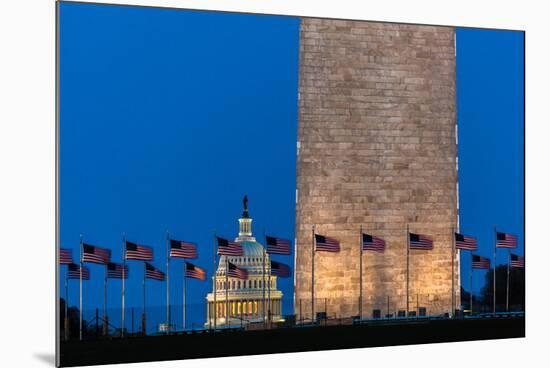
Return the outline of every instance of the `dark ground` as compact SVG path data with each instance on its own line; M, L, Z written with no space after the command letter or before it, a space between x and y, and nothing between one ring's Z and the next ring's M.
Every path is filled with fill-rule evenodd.
M380 321L359 325L337 326L319 326L250 331L236 330L219 331L215 333L206 331L181 335L161 336L147 336L63 342L61 344L61 366L70 366L185 359L230 356L339 349L464 341L525 337L525 322L524 317L423 320Z

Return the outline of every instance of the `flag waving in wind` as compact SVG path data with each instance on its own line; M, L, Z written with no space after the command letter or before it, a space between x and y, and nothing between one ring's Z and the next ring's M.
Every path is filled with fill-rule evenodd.
M433 248L433 243L432 239L424 235L412 233L409 233L409 248L412 250L432 250Z
M521 256L514 254L510 254L510 267L515 268L524 268L525 266L525 258L522 256Z
M59 255L59 263L62 264L71 264L73 263L72 254L72 249L60 248Z
M126 254L125 256L126 260L134 260L153 261L153 249L149 247L126 241Z
M241 245L239 243L231 241L228 240L220 237L216 237L218 246L218 254L222 255L231 256L242 256L243 254L243 249Z
M161 271L154 267L154 266L147 262L145 262L145 278L152 279L159 281L164 281L165 278L165 274Z
M290 250L290 241L286 239L279 238L270 236L266 236L267 253L271 254L275 254L288 255L291 253Z
M185 273L186 277L188 277L204 281L205 279L206 281L206 274L205 270L189 262L185 262Z
M290 275L290 268L288 265L278 262L271 260L271 275L273 275L281 277L289 277Z
M70 279L80 279L81 272L81 268L79 264L70 263L72 264L68 264L68 271L67 278ZM83 266L82 269L82 280L89 280L90 278L89 268Z
M339 252L340 250L340 245L339 241L335 239L330 237L317 234L315 234L315 250L317 251L334 252Z
M487 258L477 255L472 255L472 268L477 269L489 269L490 267L490 260Z
M227 275L229 277L233 277L245 280L248 278L248 272L244 269L240 268L234 264L230 262L228 262L228 266Z
M175 258L183 258L192 259L197 258L197 249L196 244L189 242L170 239L170 251L169 256Z
M468 250L477 250L477 240L474 238L463 235L464 234L455 233L455 246L457 249Z
M385 241L381 238L377 237L364 233L362 233L362 250L372 251L383 252L385 248Z
M500 232L496 232L496 247L499 248L516 248L517 243L517 239L515 235Z
M101 264L106 264L110 261L111 251L108 249L99 247L83 243L82 246L83 253L82 256L82 262L87 262Z
M111 262L110 261L107 265L107 278L122 279L122 278L127 279L128 277L128 267L125 265L120 264Z

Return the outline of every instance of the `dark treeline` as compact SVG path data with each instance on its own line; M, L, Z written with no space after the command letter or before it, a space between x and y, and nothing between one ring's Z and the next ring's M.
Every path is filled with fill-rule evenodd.
M79 309L76 307L69 307L67 311L68 318L69 334L69 338L74 339L74 338L78 339L79 335ZM66 324L65 315L65 299L61 297L60 302L60 318L59 320L61 335L64 336L65 330L65 322ZM86 329L82 334L87 334Z
M525 270L518 268L510 268L509 306L511 311L520 311L524 310L525 302ZM493 304L493 269L489 269L485 276L484 284L479 295L473 295L474 312L491 312ZM497 311L501 312L506 310L507 276L507 265L499 265L496 269L496 297ZM461 287L461 301L465 309L469 309L470 297L470 292Z

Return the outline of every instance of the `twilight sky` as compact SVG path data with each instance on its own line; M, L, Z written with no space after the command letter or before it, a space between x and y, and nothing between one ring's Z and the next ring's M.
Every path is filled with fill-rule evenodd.
M212 274L213 231L230 239L237 235L242 196L248 193L254 233L260 239L263 232L294 239L295 203L299 19L294 17L251 15L102 5L61 3L60 168L61 246L73 249L73 257L77 259L80 233L86 242L112 249L114 262L121 262L122 238L154 247L156 266L165 270L165 234L199 243L199 258L193 262ZM523 248L523 34L515 32L457 29L457 75L459 131L460 230L479 239L482 255L491 256L493 227L518 234ZM205 320L204 298L212 283L189 280L188 287L189 317L197 325ZM91 310L103 304L103 266L89 264L92 280L84 283L84 307ZM130 278L126 284L126 305L136 307L136 322L141 311L143 264L129 260ZM147 304L151 307L149 328L164 320L165 283L147 280ZM171 296L175 323L181 323L181 259L171 262ZM108 307L120 308L120 280L108 280ZM292 313L292 277L278 283L285 296L283 313ZM78 305L78 280L72 280L69 287L69 304ZM470 260L463 256L462 278L467 281ZM292 265L293 257L275 256L276 260ZM110 318L116 325L119 312L110 312ZM475 289L479 289L482 273L477 272ZM502 250L498 261L506 261ZM66 275L62 266L61 280Z

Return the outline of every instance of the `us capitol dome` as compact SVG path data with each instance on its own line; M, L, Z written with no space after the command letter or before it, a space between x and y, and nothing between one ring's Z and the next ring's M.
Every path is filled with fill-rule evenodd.
M216 297L213 292L207 294L207 319L205 326L210 328L217 327L244 326L248 324L267 321L277 322L282 320L282 292L277 289L277 276L271 274L271 261L263 245L256 240L252 233L252 220L248 212L248 200L245 195L243 202L243 212L239 220L239 233L235 239L243 248L243 256L220 256L216 272L212 278L216 285L212 284L212 290L216 290ZM248 278L244 280L228 276L226 285L226 258L231 263L248 272Z

